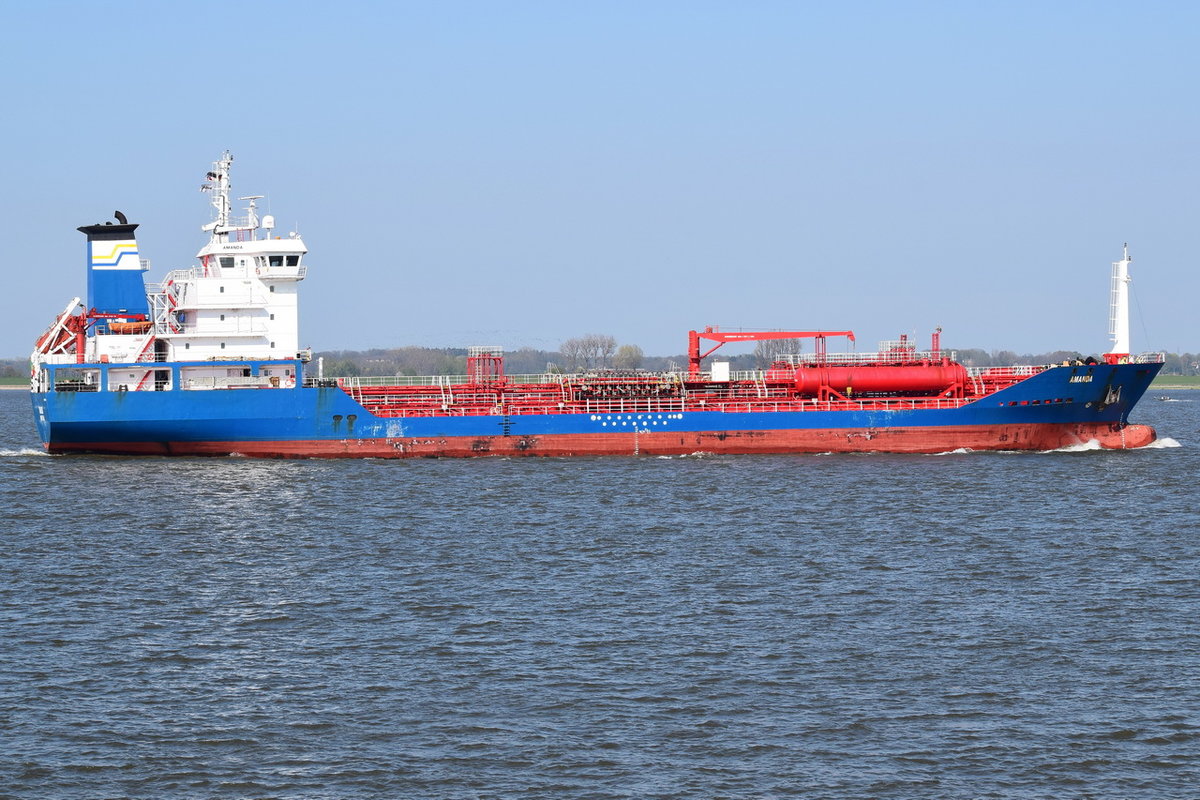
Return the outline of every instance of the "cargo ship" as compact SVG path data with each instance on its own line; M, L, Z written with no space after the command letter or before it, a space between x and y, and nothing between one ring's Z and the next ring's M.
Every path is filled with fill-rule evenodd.
M211 167L201 188L210 195L215 217L201 229L209 235L193 266L168 272L158 284L145 281L149 266L139 251L134 224L118 211L114 221L78 227L86 237L87 298L73 298L34 345L31 374L32 407L39 435L50 453L280 457L403 457L659 455L876 452L935 453L959 450L1050 450L1093 442L1104 448L1140 448L1156 439L1152 427L1128 423L1128 415L1162 366L1162 354L1130 354L1128 327L1128 247L1112 271L1110 327L1112 350L1102 356L1041 366L970 368L941 346L939 328L923 350L905 335L870 352L855 352L852 330L731 331L708 327L688 333L688 365L667 371L596 369L528 375L507 374L500 347L469 347L464 376L337 377L323 375L322 361L299 347L298 289L309 269L307 248L299 234L277 235L273 216L260 214L252 195L243 215L232 214L230 175L233 159L227 151ZM773 339L801 341L804 352L782 355L767 369L737 372L712 355L722 344ZM831 352L830 340L847 343L851 352Z

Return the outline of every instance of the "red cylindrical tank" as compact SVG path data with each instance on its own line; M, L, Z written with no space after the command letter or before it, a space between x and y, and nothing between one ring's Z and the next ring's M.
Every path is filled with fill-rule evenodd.
M870 394L879 393L903 395L909 394L926 395L939 394L967 381L967 371L960 363L940 363L927 365L876 365L803 367L796 370L795 387L798 394L816 395L823 386L840 393Z

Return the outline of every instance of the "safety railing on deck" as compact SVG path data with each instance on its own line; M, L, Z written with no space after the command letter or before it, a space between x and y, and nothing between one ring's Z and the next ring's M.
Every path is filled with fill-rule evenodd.
M59 392L97 392L101 389L98 384L74 380L57 380L54 385L54 391Z
M972 377L1021 378L1028 377L1043 371L1049 367L1038 365L1040 366L1015 365L1017 366L993 367L966 367L968 375Z
M890 364L902 362L925 361L939 361L946 358L957 361L957 352L952 350L928 351L903 350L894 351L854 353L828 353L820 356L814 353L784 354L776 355L776 359L793 365L806 364L848 365L869 364Z
M200 376L184 378L183 389L215 389L238 388L253 388L276 387L280 385L279 377L255 376Z
M202 324L194 324L190 323L179 326L178 330L173 333L177 335L239 337L253 336L257 337L266 335L269 331L266 321L241 319L223 323L204 320Z
M345 389L396 386L420 386L457 387L470 384L468 376L462 375L416 376L340 377L335 380ZM561 374L516 374L504 376L504 383L509 384L563 384L565 380L575 377Z
M770 401L740 400L699 400L677 397L673 398L645 398L548 403L505 402L494 404L468 405L430 403L418 406L385 406L371 411L382 417L497 416L576 414L606 415L659 414L688 412L741 413L834 411L852 410L890 412L958 408L972 402L972 398L935 398L881 399L821 401L815 399Z
M258 266L255 270L257 276L264 279L287 280L301 280L306 277L307 267L304 265L296 265L292 266Z

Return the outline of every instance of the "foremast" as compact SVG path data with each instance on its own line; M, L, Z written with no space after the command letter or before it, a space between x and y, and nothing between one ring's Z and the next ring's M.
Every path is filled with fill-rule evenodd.
M1132 260L1129 256L1127 243L1124 244L1122 260L1113 263L1110 298L1109 333L1112 343L1111 350L1104 355L1107 363L1118 363L1129 358L1131 352L1129 314L1129 287L1131 280L1129 269Z

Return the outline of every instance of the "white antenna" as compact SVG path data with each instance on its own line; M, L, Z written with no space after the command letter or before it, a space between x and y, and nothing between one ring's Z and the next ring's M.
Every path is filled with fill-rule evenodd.
M228 229L230 218L230 209L229 192L230 188L229 177L230 169L234 159L232 155L227 149L222 155L221 159L213 163L213 169L206 174L206 183L201 186L202 191L208 191L213 193L212 204L217 211L217 219L201 228L205 231L212 232L214 241Z
M1131 281L1128 270L1132 260L1128 253L1128 244L1124 243L1123 260L1113 263L1110 306L1109 331L1112 341L1112 348L1108 354L1119 357L1127 356L1131 353L1129 326L1129 285Z
M248 229L253 230L259 228L259 219L257 215L257 210L256 201L265 197L261 195L249 196L241 197L237 198L242 201L249 201L247 212L247 216L244 226L239 226L243 229Z

